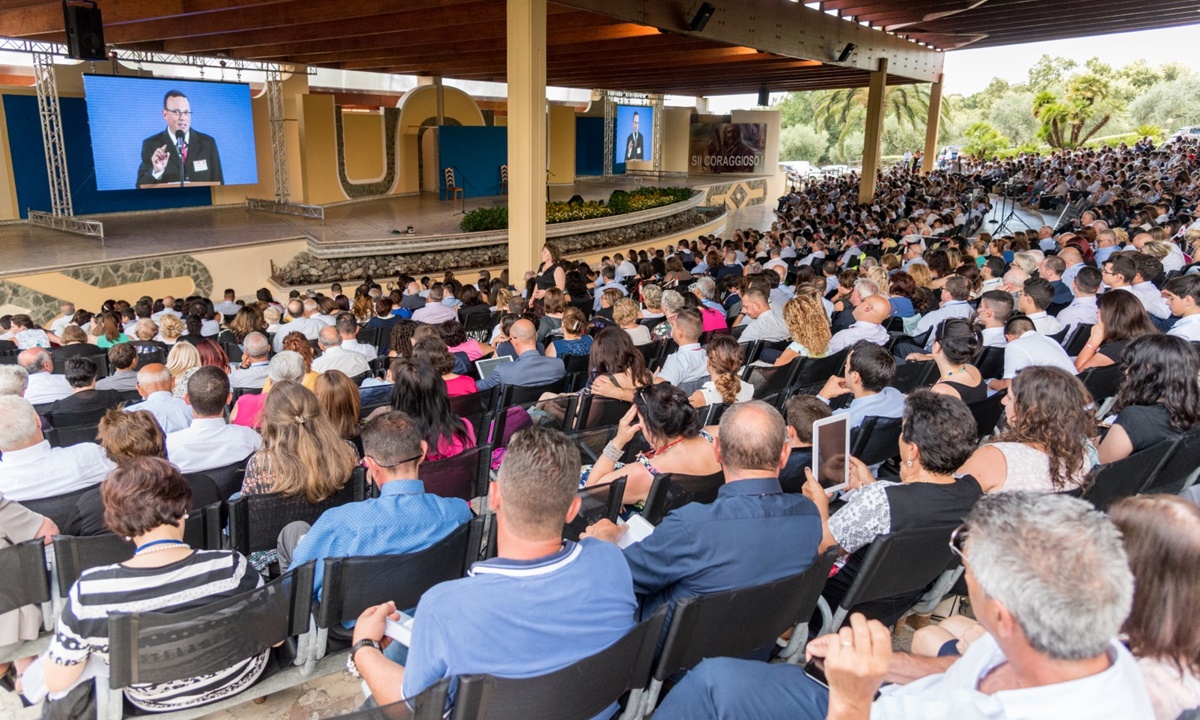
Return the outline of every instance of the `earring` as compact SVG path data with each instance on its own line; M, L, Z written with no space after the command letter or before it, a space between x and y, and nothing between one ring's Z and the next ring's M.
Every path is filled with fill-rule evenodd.
M906 465L910 467L913 465L912 460L908 460L907 462L906 460Z

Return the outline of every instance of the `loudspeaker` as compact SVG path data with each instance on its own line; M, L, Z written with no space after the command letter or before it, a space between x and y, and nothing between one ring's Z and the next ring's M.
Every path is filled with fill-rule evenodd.
M769 104L769 90L766 86L762 86L759 91L757 101L757 105L761 107L767 107Z
M856 45L853 43L847 43L837 58L837 62L845 62L856 49Z
M708 2L703 2L690 22L688 27L691 32L699 32L703 30L714 13L716 8Z
M69 58L85 60L102 60L106 59L101 12L94 2L87 0L63 0L63 7L68 53Z

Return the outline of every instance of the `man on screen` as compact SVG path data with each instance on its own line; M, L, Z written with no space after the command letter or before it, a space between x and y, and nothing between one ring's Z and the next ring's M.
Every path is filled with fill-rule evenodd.
M627 138L626 145L625 160L644 160L644 153L643 137L639 132L639 117L637 112L634 112L632 119L632 131Z
M182 91L171 89L164 97L162 114L167 126L164 131L143 140L137 186L156 184L178 184L182 181L223 183L223 176L216 142L213 137L194 130L190 126L192 115L189 100Z

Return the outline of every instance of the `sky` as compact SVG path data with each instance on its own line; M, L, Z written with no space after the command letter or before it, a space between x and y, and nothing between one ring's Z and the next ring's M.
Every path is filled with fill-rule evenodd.
M1081 64L1093 56L1117 68L1143 58L1151 66L1175 62L1200 71L1200 54L1193 49L1200 37L1200 24L1182 27L1070 39L974 50L965 49L947 53L944 66L944 93L967 95L983 90L993 77L1001 77L1013 83L1025 81L1030 67L1044 54L1074 59ZM727 113L734 109L748 109L756 106L757 94L709 97L710 110L715 113ZM772 93L771 98L773 102L784 94Z

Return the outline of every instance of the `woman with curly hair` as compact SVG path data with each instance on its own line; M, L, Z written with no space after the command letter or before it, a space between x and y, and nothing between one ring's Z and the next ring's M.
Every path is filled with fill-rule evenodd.
M312 364L315 356L315 352L310 342L302 333L293 331L288 333L284 338L282 345L282 350L295 352L303 359L305 367L305 374L301 382L304 387L311 390L319 373L312 370ZM271 380L269 376L263 387L263 393L269 392L271 385Z
M392 358L398 357L407 358L412 354L412 338L418 323L408 319L401 319L391 328L389 339L389 348L388 356Z
M370 296L370 288L366 285L361 285L355 291L353 303L349 310L359 324L364 324L370 320L374 315L373 308L373 302Z
M1150 335L1135 340L1124 349L1121 359L1126 371L1112 411L1117 416L1099 448L1099 462L1110 463L1194 429L1200 421L1200 384L1196 381L1200 373L1200 357L1193 346L1183 338L1167 335Z
M707 365L711 379L691 395L689 401L692 406L698 408L716 404L730 404L747 401L753 398L754 389L751 384L740 380L739 375L744 359L744 350L734 337L727 335L717 335L711 340L706 348L707 354Z
M795 296L786 303L783 310L783 316L793 340L775 362L774 366L786 366L798 357L824 357L832 336L831 326L819 292L813 285L797 286Z
M1009 428L974 453L959 472L975 476L986 492L1014 491L1061 492L1073 490L1081 486L1095 461L1095 451L1088 438L1094 433L1094 424L1087 408L1093 403L1090 394L1079 379L1060 368L1049 366L1029 366L1017 375L1003 401Z

